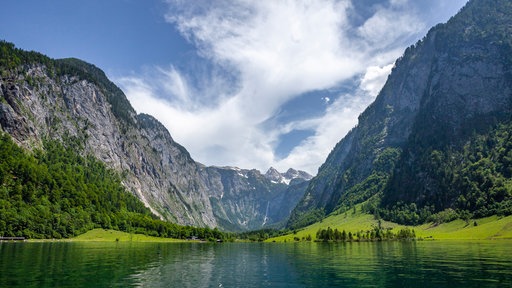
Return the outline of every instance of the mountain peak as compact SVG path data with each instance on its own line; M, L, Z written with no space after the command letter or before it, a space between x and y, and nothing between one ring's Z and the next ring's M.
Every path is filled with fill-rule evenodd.
M298 170L292 169L294 168L289 168L285 174L285 177L289 179L297 179L309 180L313 178L313 176L308 173L304 171Z
M299 171L292 168L289 168L286 173L280 173L279 171L272 167L271 166L265 174L265 177L271 181L275 183L282 183L288 185L289 185L292 180L296 179L308 181L312 178L312 176L306 172L302 171Z

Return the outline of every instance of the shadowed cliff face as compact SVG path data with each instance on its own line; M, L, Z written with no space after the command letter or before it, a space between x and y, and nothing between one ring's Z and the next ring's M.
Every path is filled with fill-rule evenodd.
M431 173L433 166L424 161L427 154L437 149L442 151L461 150L464 144L470 140L472 133L486 133L495 124L511 121L512 77L512 4L508 1L483 1L473 0L446 24L435 26L423 40L408 48L396 64L384 87L374 102L360 115L358 125L338 143L319 170L318 175L312 179L304 197L292 214L289 226L301 226L315 221L338 208L346 208L371 198L377 200L384 196L384 204L391 206L399 201L412 202L424 205L433 205L428 199L432 194L442 195L444 191L436 173ZM453 199L433 206L433 212L452 207Z
M45 139L72 139L83 154L91 154L121 174L123 178L123 184L157 215L166 220L185 225L217 227L232 230L256 229L284 222L293 207L302 196L305 187L302 183L302 190L282 183L274 183L256 171L227 168L207 167L194 161L184 147L175 142L165 127L150 115L137 115L120 89L107 79L102 71L91 65L76 59L52 60L37 53L18 50L8 43L2 43L19 61L10 67L2 67L0 82L1 89L0 114L1 129L11 135L18 144L28 149L40 147ZM4 63L12 62L8 52ZM282 195L290 195L287 200Z

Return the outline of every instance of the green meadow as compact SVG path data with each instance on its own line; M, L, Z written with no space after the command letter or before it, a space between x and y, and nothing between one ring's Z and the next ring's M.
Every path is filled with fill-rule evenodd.
M480 240L503 239L512 239L512 216L503 217L495 216L479 219L472 219L467 222L459 219L448 223L437 224L429 223L417 226L407 226L381 220L381 228L391 228L395 233L404 228L409 228L414 229L417 239L434 240ZM355 211L351 210L344 213L329 216L321 221L289 234L283 236L267 239L266 242L284 242L303 241L310 236L312 241L316 240L316 234L318 230L330 228L342 231L351 232L355 235L359 231L366 231L378 226L379 224L373 215L367 214L361 212L361 205L357 205Z
M414 230L418 239L431 240L482 240L505 239L512 239L512 216L503 217L495 216L478 219L473 219L467 222L459 219L448 223L437 224L429 223L417 226L406 226L386 221L381 220L381 227L385 229L390 228L392 232L397 233L400 229L409 228ZM358 232L365 232L379 225L378 220L375 219L373 215L362 213L360 204L355 211L351 210L345 213L329 216L321 221L286 235L267 239L266 242L286 242L303 241L310 236L312 241L316 241L316 234L318 230L327 228L336 229L340 231L352 232L354 235ZM169 243L190 242L189 240L175 239L149 236L141 234L128 233L114 230L98 229L94 229L80 235L69 239L58 240L58 241L83 242L165 242ZM29 240L32 241L49 241L47 240Z
M181 242L185 242L188 240L175 239L149 236L141 234L128 233L114 230L98 229L94 229L85 233L69 239L59 240L64 242L174 242L176 243ZM49 241L47 240L30 240L35 242L44 241Z

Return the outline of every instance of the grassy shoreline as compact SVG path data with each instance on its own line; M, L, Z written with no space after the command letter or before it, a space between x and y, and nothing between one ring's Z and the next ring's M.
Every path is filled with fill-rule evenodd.
M198 242L200 241L195 241L179 239L165 238L149 236L141 234L136 234L130 233L114 230L108 230L99 228L88 231L85 233L72 238L60 239L28 239L27 242L125 242L137 242L144 243L142 242L165 243L181 243Z
M395 232L401 229L407 228L414 229L418 239L429 240L491 240L512 239L512 216L502 217L493 216L480 219L473 219L467 222L459 219L448 223L437 224L429 223L417 226L407 226L385 221L380 221L383 228L390 228ZM361 213L360 207L357 207L356 212L349 212L330 216L321 221L289 234L268 239L264 242L297 242L297 238L302 242L308 235L311 236L312 241L316 241L316 232L320 229L325 229L328 227L342 231L351 232L354 234L358 231L364 231L369 230L378 225L378 221L372 215ZM202 241L194 240L190 240L163 238L123 232L114 230L94 229L75 237L66 239L28 239L27 242L134 242L173 243L199 243Z
M391 228L393 232L406 228L414 229L417 238L427 240L485 240L512 239L512 216L503 217L491 216L480 219L472 219L467 222L459 219L448 223L444 223L440 224L428 223L416 226L408 226L386 221L381 221L382 228ZM319 229L325 229L330 228L353 233L370 230L378 225L378 220L375 219L373 215L367 214L361 212L361 205L357 205L355 214L352 210L338 215L332 215L318 222L289 234L268 239L264 242L292 242L303 241L310 236L313 242L316 240L316 234Z

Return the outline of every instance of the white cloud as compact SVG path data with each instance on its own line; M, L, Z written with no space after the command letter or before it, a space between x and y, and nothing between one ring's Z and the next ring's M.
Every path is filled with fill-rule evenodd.
M373 97L376 97L382 88L386 81L388 76L390 73L394 65L390 64L382 67L376 66L371 66L366 69L366 72L361 80L360 87L361 89Z
M164 83L164 87L170 94L175 96L176 99L180 100L183 104L187 104L190 100L189 95L189 89L185 79L178 72L173 66L170 70L158 69L163 75L167 77L169 81Z
M271 166L284 170L290 167L315 173L333 147L357 123L357 117L376 95L382 86L395 59L401 54L404 47L411 44L407 38L418 33L424 26L415 14L406 9L407 0L391 0L390 5L380 7L362 26L356 27L349 21L351 13L356 13L349 0L259 1L240 0L236 1L196 1L168 0L170 11L166 17L198 50L198 54L213 65L236 76L237 81L215 80L218 75L211 73L205 81L192 84L188 74L172 66L168 68L157 68L145 74L118 78L117 80L138 112L144 112L155 116L169 129L176 141L185 146L196 160L208 165L225 165L264 170ZM326 110L323 117L278 124L274 127L263 127L262 123L273 117L284 103L305 92L332 88L344 81L360 78L360 87L350 95L343 95L335 100L324 97ZM294 129L314 130L315 134L305 140L284 159L277 159L274 150L278 138Z
M323 163L327 155L342 138L349 131L357 124L357 116L375 99L362 90L358 90L353 95L342 95L330 105L323 117L316 119L307 120L291 124L296 129L313 129L316 131L315 135L306 139L299 145L293 149L289 156L273 164L276 169L283 171L289 167L298 167L310 173L315 174L320 165Z
M357 29L359 34L365 41L369 45L375 50L387 49L395 43L403 44L403 40L407 38L415 35L426 26L413 15L403 13L403 10L383 9L378 11L361 26Z
M360 59L362 55L347 47L348 41L341 41L344 33L342 28L347 26L347 10L350 6L348 1L239 1L229 2L219 1L217 6L198 15L188 12L178 15L171 15L166 17L178 26L181 32L193 39L206 57L239 73L242 83L242 89L235 97L240 98L251 111L245 111L261 122L281 105L299 93L310 90L326 88L334 85L341 79L345 79L361 71ZM239 11L253 11L250 15ZM189 9L197 8L193 3Z
M212 108L204 107L197 109L186 109L187 106L181 106L177 103L161 97L157 94L161 88L154 85L149 85L137 77L124 77L117 80L138 112L154 115L170 130L173 138L192 152L192 156L197 160L207 159L209 165L238 165L242 167L264 167L273 160L272 147L266 142L259 141L266 136L245 117L240 109L241 104L238 98L233 97ZM170 71L162 71L158 80L155 74L152 74L152 84L158 83L165 86L169 78ZM247 157L242 157L248 150L259 158Z

